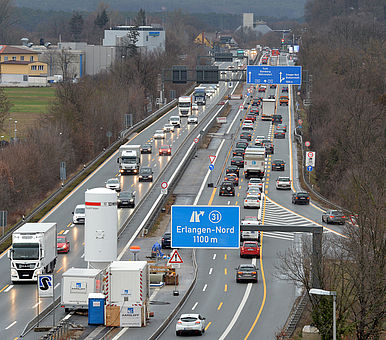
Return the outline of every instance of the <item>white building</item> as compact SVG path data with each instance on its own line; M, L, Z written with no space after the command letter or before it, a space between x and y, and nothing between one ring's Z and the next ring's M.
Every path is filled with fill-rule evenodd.
M254 19L254 14L252 13L243 13L243 27L248 27L252 29L253 29Z
M162 27L144 26L134 27L136 26L117 26L105 31L104 32L103 46L118 46L122 45L123 38L127 37L129 33L133 30L137 30L139 34L138 39L136 46L145 51L151 52L157 49L164 51L165 49L165 32Z

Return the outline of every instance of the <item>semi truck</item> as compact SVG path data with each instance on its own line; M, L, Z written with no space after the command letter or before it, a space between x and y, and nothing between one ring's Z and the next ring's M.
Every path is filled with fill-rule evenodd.
M265 99L264 97L262 105L262 114L261 119L263 120L267 120L271 121L272 120L272 116L274 115L276 107L276 99Z
M194 90L193 94L194 102L198 105L206 105L206 96L205 87L196 87Z
M247 147L245 151L244 160L244 172L245 178L249 178L253 177L258 178L263 178L265 170L265 148L258 147L258 148Z
M139 145L122 145L119 149L120 156L118 157L117 162L119 165L119 171L121 175L132 174L138 174L141 162L140 154L140 150L141 146Z
M12 283L20 282L37 281L39 274L53 273L56 264L57 252L57 223L27 223L12 233L12 245L8 252L8 257L11 262L11 267L10 274Z
M179 113L180 117L186 117L192 114L192 98L189 96L181 96L180 98L179 96L178 103Z

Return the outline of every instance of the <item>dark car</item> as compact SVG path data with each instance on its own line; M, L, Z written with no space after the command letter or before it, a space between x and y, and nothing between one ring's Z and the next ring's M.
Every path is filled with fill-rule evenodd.
M272 142L263 142L264 147L265 147L266 152L267 156L269 154L274 154L274 146Z
M322 222L324 222L328 224L332 224L337 223L342 225L345 224L346 220L346 218L342 211L334 210L329 210L322 214Z
M239 167L239 168L243 168L244 166L244 162L243 157L239 156L234 156L231 160L231 165L235 165Z
M146 181L153 181L153 171L151 167L141 167L139 171L139 182Z
M282 88L282 93L288 93L288 86L287 88L286 86Z
M257 283L258 282L257 269L255 265L253 264L240 264L236 269L236 282L238 283L242 281L252 281Z
M162 249L167 249L171 248L171 233L169 232L165 232L163 236L161 241L161 245Z
M233 150L233 156L241 156L243 159L245 154L245 149L239 148L237 148Z
M277 139L285 139L286 132L284 130L277 128L276 128L274 132L274 138Z
M118 196L117 206L118 208L127 207L134 208L135 204L135 196L134 192L124 191L122 191Z
M272 89L276 89L276 84L271 84L270 87Z
M250 110L250 113L253 114L259 115L259 110L257 106L252 106Z
M235 191L234 184L231 182L222 182L222 183L219 189L219 196L235 196Z
M282 115L274 114L272 117L272 123L275 124L281 124L282 122Z
M57 238L57 253L68 253L70 250L70 243L66 238L66 236L62 235L58 235Z
M282 123L280 124L279 125L278 123L277 128L283 130L285 132L287 132L287 125Z
M242 139L244 139L248 141L251 141L252 137L252 134L248 132L245 132L241 133L239 138Z
M236 148L241 148L245 150L248 146L248 142L244 141L238 141L236 144Z
M152 152L152 145L150 144L143 144L140 149L141 154L151 154Z
M226 171L226 174L234 173L235 174L238 176L239 176L239 167L231 165L232 166L227 167L225 171Z
M274 160L272 163L271 167L272 171L284 171L285 169L285 162L282 160Z
M308 193L306 192L297 192L292 195L292 203L295 204L309 204L310 202L310 197Z
M238 186L239 184L239 180L238 175L237 175L233 173L229 173L231 174L226 174L225 178L224 176L224 181L229 182L233 182L235 186Z

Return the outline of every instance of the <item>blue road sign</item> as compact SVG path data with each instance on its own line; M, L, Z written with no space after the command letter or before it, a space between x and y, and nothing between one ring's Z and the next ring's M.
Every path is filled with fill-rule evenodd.
M209 170L212 170L210 171L214 170L214 165L212 164L209 165Z
M247 65L247 84L280 84L297 85L301 85L301 80L302 66L259 66Z
M53 275L38 275L38 285L39 297L53 297Z
M311 172L312 170L313 172L313 167L311 166L307 166L307 171Z
M240 206L172 206L171 219L171 248L212 248L235 249L239 248L240 234Z

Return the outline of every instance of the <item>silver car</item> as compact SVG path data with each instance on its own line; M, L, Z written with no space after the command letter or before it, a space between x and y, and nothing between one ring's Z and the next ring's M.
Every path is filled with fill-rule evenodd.
M327 224L333 224L335 223L343 225L346 221L346 218L342 211L334 210L329 210L322 214L322 222L326 223Z
M121 186L120 182L118 178L112 178L108 180L107 180L105 184L106 188L114 190L118 192L121 191Z
M276 189L280 190L281 189L291 189L291 181L289 177L278 177L276 181Z

